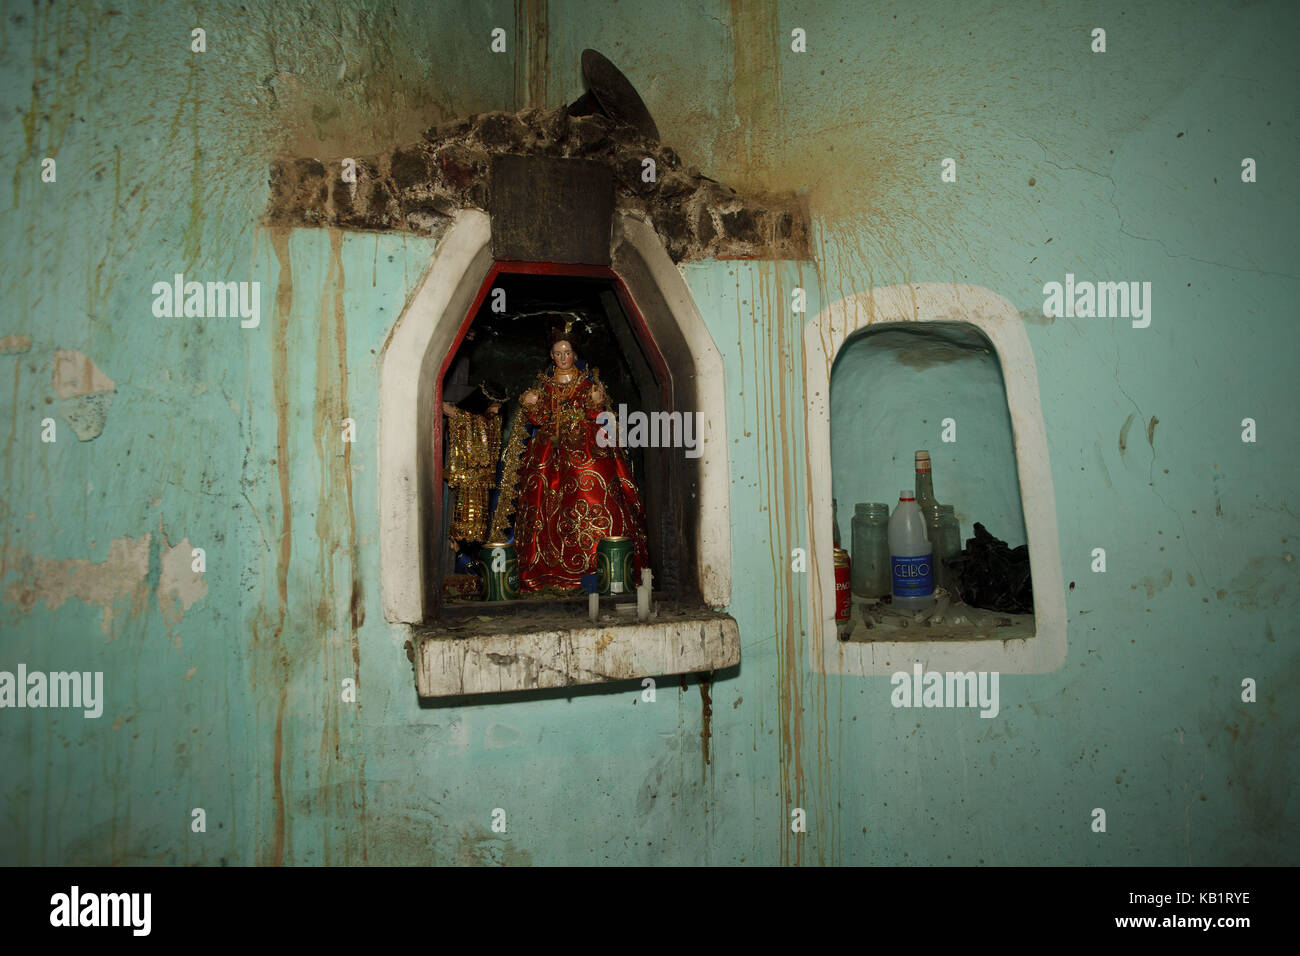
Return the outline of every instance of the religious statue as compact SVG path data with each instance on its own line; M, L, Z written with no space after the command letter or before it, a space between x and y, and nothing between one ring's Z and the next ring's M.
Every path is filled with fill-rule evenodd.
M631 468L621 449L598 442L598 416L609 411L609 400L596 369L582 367L576 350L581 341L581 327L571 319L552 326L549 336L552 366L538 375L537 384L520 395L523 420L537 428L517 464L518 497L515 506L514 536L522 591L571 591L580 586L582 577L596 570L596 550L601 538L623 536L633 542L635 574L649 565L644 507Z
M459 550L459 541L478 542L486 541L491 491L496 488L497 464L500 453L502 427L499 412L504 397L497 386L484 384L456 405L444 402L443 411L447 418L447 450L445 479L454 496L453 515L447 537L453 550Z

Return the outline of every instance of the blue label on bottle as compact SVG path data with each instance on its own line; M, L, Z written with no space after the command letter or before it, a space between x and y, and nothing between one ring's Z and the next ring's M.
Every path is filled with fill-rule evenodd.
M933 594L934 587L931 554L916 556L891 556L893 594L899 597L925 597Z

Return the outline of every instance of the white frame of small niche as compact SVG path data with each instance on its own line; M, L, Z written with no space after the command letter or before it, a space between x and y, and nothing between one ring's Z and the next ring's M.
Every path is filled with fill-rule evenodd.
M431 463L420 461L416 421L429 421L440 367L492 266L490 217L480 210L458 211L451 226L438 242L428 268L389 333L379 358L379 435L378 464L380 524L381 588L385 617L392 623L427 624L421 530L424 520L424 494L433 493L420 483L431 481ZM675 368L675 374L695 377L703 421L698 490L699 531L696 556L703 602L714 609L728 606L731 597L730 502L729 450L726 439L724 364L683 276L650 225L622 211L615 215L611 239L613 267L634 301L642 305L660 296L665 306L642 316L651 335L658 338L667 324L675 325L690 351L691 368Z
M1004 673L1047 673L1060 667L1066 659L1066 612L1053 486L1034 357L1018 311L1005 298L986 288L963 284L922 283L882 287L841 299L820 312L805 328L804 349L809 489L808 494L810 631L813 667L820 673L874 676L910 670L915 662L937 671L996 671ZM1012 426L1021 501L1030 556L1034 598L1035 636L1025 639L841 642L837 639L832 554L832 489L830 407L830 375L836 357L849 337L868 327L911 322L967 323L980 329L993 344L1001 369Z

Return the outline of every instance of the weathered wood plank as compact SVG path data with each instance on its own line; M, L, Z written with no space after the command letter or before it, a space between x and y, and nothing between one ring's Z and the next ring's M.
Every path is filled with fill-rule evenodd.
M461 636L436 628L417 628L415 662L418 694L422 697L440 697L561 687L722 669L740 662L739 626L731 615L702 609L648 622L615 620L612 615L594 625L575 627L545 627L513 632Z

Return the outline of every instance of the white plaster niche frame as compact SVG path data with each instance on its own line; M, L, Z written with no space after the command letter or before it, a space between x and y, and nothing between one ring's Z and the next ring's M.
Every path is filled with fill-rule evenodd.
M996 671L1004 673L1047 673L1060 667L1066 659L1066 613L1054 495L1034 357L1018 311L1003 297L985 288L963 284L928 283L888 286L843 298L821 311L805 328L804 351L809 481L809 522L811 545L809 584L812 661L819 673L874 676L910 670L914 663L939 671ZM832 486L830 408L830 375L837 354L853 333L874 326L917 322L967 323L980 329L992 343L1001 366L1012 426L1021 500L1030 556L1036 632L1032 638L878 642L840 642L836 636L832 534Z
M559 687L721 669L740 662L739 630L733 617L717 610L729 605L731 592L730 481L726 436L724 367L720 354L682 276L651 226L628 213L616 213L612 238L613 268L636 303L660 303L658 308L641 307L648 332L658 341L670 325L683 338L689 357L673 365L674 376L692 376L703 418L702 453L699 461L696 558L704 609L681 620L603 627L598 624L567 629L421 641L416 656L417 691L423 698ZM385 616L389 622L414 626L428 622L422 535L432 476L420 460L418 428L436 414L433 397L442 363L492 266L490 217L480 210L460 210L436 247L427 272L391 330L380 357L379 464L381 587Z

